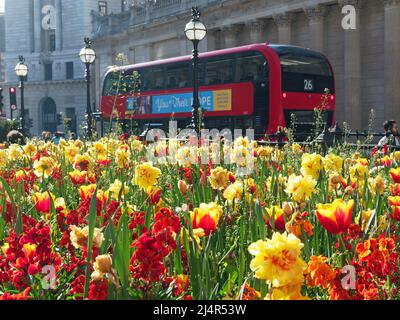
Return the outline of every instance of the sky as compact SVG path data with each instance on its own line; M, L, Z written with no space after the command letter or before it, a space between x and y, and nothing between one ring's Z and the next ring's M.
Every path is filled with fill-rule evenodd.
M0 0L0 12L4 12L4 0Z

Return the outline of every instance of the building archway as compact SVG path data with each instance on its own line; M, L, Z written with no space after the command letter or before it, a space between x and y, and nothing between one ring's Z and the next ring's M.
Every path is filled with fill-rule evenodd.
M40 105L42 125L42 130L44 131L48 131L53 133L57 131L57 125L56 104L55 102L52 98L48 97L43 99Z

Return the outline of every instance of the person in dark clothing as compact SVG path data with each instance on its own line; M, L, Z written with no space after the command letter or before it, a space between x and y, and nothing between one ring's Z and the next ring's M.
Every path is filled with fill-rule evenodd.
M7 137L7 142L10 144L20 144L20 145L24 144L25 140L23 134L20 132L16 130L13 130L8 133L6 139Z

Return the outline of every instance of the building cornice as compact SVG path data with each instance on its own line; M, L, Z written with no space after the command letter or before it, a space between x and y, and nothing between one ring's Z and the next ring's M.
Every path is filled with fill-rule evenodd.
M400 0L381 0L386 8L388 8L398 6L400 5Z
M114 14L109 16L99 18L96 22L102 25L97 30L106 29L102 32L93 34L94 41L101 43L108 42L121 37L128 36L141 31L152 31L153 29L160 28L167 24L183 23L190 18L190 10L183 5L177 8L175 12L171 11L164 15L161 14L153 18L146 16L141 17L138 24L132 24L133 19L127 19L127 13ZM281 7L277 6L272 6L259 10L256 9L250 10L253 6L246 6L246 20L249 21L260 19L273 19L280 25L286 25L291 22L291 17L296 13L305 11L305 7L309 7L303 0L299 2L285 5ZM220 1L198 1L201 8L203 19L209 29L220 27L216 25L214 17L219 11L228 9L237 6L239 2L246 5L249 1L225 0ZM313 6L315 8L308 11L312 18L318 19L326 13L321 13L327 9L320 8L332 4L333 0L320 0L318 4ZM221 16L219 20L226 18L223 25L247 23L243 19L243 15L228 18ZM356 3L357 7L361 0L339 0L339 4L342 2ZM202 5L201 2L206 4ZM111 19L113 23L110 23Z
M327 14L327 10L328 11L326 6L318 5L314 5L316 6L307 6L303 8L303 10L307 17L310 21L323 21L324 18Z
M64 80L60 80L42 81L28 81L23 84L27 87L34 86L40 86L59 85L71 85L85 83L85 79L81 78L83 79ZM3 84L5 85L3 86L11 87L15 87L19 85L19 83L17 82L8 82Z
M290 26L294 18L294 14L290 12L283 12L285 13L281 13L273 15L273 18L277 26L282 27Z
M349 5L353 6L358 9L362 8L363 5L365 0L339 0L339 5L343 7L344 6Z

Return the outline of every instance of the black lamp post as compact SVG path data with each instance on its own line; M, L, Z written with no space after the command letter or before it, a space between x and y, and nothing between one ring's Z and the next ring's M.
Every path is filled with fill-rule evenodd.
M25 137L27 133L26 130L25 116L24 97L24 83L25 79L28 74L28 68L26 64L25 63L25 59L22 55L20 56L19 57L19 61L16 66L15 68L15 72L17 76L19 79L19 86L21 94L21 100L20 121L20 130L21 132L24 136Z
M205 38L207 31L206 27L200 20L200 13L197 7L192 7L192 18L190 22L186 24L185 30L185 34L188 40L190 40L193 44L193 56L192 60L193 70L193 93L192 114L192 118L189 127L193 129L198 133L200 128L199 117L199 111L200 107L199 94L198 71L199 52L198 49L199 42Z
M87 135L90 140L92 137L92 117L91 99L90 88L90 66L95 60L96 56L95 51L91 48L92 42L88 37L84 38L85 47L80 50L79 56L81 60L85 65L86 69L85 75L87 88L87 106L86 110L87 126Z

